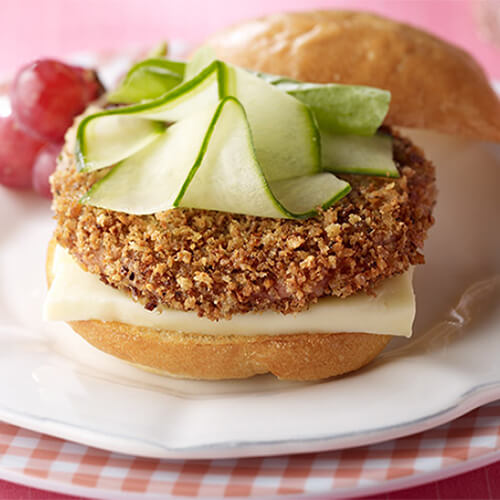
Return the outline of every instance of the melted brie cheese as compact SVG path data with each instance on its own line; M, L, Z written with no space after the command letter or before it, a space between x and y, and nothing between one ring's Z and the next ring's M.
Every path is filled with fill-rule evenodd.
M415 313L415 300L412 285L412 269L405 273L386 280L376 289L376 297L360 293L346 298L324 297L304 312L285 315L272 311L234 315L230 320L213 321L199 316L194 312L187 312L164 308L150 312L126 294L102 283L98 277L81 269L61 246L57 246L53 261L53 280L44 307L44 319L65 321L88 320L116 321L133 325L180 332L216 335L275 335L305 333L361 332L377 334L387 334L410 337L412 330L412 325Z

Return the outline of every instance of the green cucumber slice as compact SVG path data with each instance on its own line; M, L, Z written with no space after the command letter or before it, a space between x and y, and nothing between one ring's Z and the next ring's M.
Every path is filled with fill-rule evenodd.
M372 136L337 135L321 132L322 150L322 164L324 169L336 173L345 173L391 177L399 177L399 172L393 158L393 148L392 139L390 135L380 133Z
M351 186L346 182L327 172L321 172L316 174L312 175L280 180L270 183L271 190L276 197L291 215L295 218L306 218L317 214L316 208L320 207L324 209L328 208L345 196L351 191Z
M104 112L95 115L91 115L83 119L77 131L76 152L77 164L80 170L88 172L100 169L116 163L136 153L155 140L165 129L164 123L121 115L108 114Z
M150 119L171 122L175 122L184 118L190 114L195 113L206 106L213 107L220 99L224 95L224 91L226 84L226 73L224 64L215 61L192 79L175 88L166 95L142 105L138 105L133 108L128 107L128 113ZM123 108L126 113L127 108Z
M217 59L216 58L215 51L209 46L202 46L194 52L187 64L184 77L184 81L188 81L197 75L201 71Z
M215 61L215 53L210 47L204 46L196 51L188 63L164 59L159 55L148 58L132 66L118 88L107 95L108 102L122 104L132 104L151 99L156 99L183 82L189 81L197 75L205 68Z
M295 99L281 92L270 84L242 69L226 64L227 80L227 88L226 95L235 96L241 103L245 109L249 121L258 160L264 170L266 178L270 181L312 174L321 171L320 141L319 134L313 115L307 106Z
M186 63L157 58L151 58L142 61L134 65L129 71L126 76L117 89L107 95L108 102L114 103L133 104L145 100L154 99L164 94L181 83L183 80Z
M241 102L246 111L252 134L258 160L264 171L266 178L270 181L320 172L320 145L319 134L313 115L307 106L279 91L262 79L248 71L219 61L225 72L226 87L224 91L224 96L234 96ZM214 50L209 46L202 46L193 55L186 67L185 79L189 79L214 62L216 59ZM275 146L281 144L288 144L287 148ZM276 114L275 109L279 109L279 115Z
M283 217L287 213L272 194L261 168L256 159L249 126L243 107L234 97L225 97L216 111L211 127L208 131L202 148L203 154L190 173L176 201L175 206L205 209L272 217Z
M166 129L163 135L150 145L112 168L108 174L94 184L81 201L94 206L134 214L147 214L174 208L174 203L200 153L200 148L212 120L213 111L205 109Z
M269 182L257 160L252 142L252 133L242 104L234 97L226 97L218 105L215 112L207 108L171 126L157 141L115 167L102 179L96 183L82 199L82 203L134 214L150 214L178 206L225 211L267 217L301 218L313 215L318 205L326 208L350 191L349 185L329 173L323 173Z
M88 116L81 121L77 131L76 152L78 168L84 171L92 171L112 165L130 156L154 140L157 134L165 129L165 122L174 122L206 106L215 106L219 100L219 93L222 79L218 64L215 63L194 78L163 96L150 102L130 106L111 109Z
M88 171L111 165L127 157L129 152L137 150L136 146L143 144L143 119L170 122L181 120L207 106L213 108L222 96L232 95L238 98L246 109L252 132L258 160L270 181L310 174L320 171L320 147L319 134L313 117L307 106L247 72L215 60L193 79L186 82L158 99L137 105L109 110L88 117L80 124L77 135L77 147L80 167ZM137 126L137 135L127 134L125 143L118 126L109 126L114 119L121 125L126 117L129 121L128 126L131 131ZM104 129L98 125L103 119L115 134L108 133L101 137L93 132L93 128ZM121 146L124 151L118 155ZM280 113L274 112L277 107Z

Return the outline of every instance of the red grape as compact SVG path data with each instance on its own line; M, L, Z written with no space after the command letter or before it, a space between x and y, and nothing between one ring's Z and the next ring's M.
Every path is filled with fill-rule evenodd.
M20 124L32 134L51 142L62 142L66 130L70 127L75 116L81 113L90 101L94 99L102 91L102 87L92 80L92 72L87 73L81 68L76 68L54 60L47 59L33 62L20 70L16 76L11 91L11 100L13 112Z
M35 161L32 175L33 189L44 197L51 199L52 195L49 180L50 175L56 170L57 158L60 153L62 148L62 144L48 144L41 149Z
M31 186L32 169L34 160L44 143L33 137L25 133L16 122L12 116L4 118L0 118L0 184L11 187L22 188L26 188Z
M79 75L84 85L86 92L86 101L91 102L95 100L105 92L105 89L98 76L95 70L92 69L73 66L73 70Z

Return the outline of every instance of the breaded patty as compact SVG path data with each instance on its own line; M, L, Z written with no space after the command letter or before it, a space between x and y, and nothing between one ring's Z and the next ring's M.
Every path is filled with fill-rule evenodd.
M371 291L382 280L425 261L421 251L427 231L433 222L432 212L436 195L434 167L410 141L394 133L394 157L401 175L399 179L349 175L340 176L352 185L351 193L329 209L312 218L302 221L266 218L195 209L175 209L148 216L130 215L80 204L79 199L103 173L78 173L75 166L74 147L74 129L69 134L58 168L52 179L57 226L55 237L85 269L99 276L103 282L129 294L150 310L160 306L197 313L214 320L252 311L274 310L284 313L300 312L323 296L345 297L361 291Z

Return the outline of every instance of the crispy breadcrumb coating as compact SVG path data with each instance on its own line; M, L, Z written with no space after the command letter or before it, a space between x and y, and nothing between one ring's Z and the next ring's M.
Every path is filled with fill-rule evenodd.
M98 275L103 282L129 294L150 310L163 306L186 311L193 311L212 320L230 318L233 314L272 309L284 313L300 312L323 296L345 297L361 291L371 291L382 280L425 261L421 252L427 231L433 222L432 212L436 196L434 167L410 141L394 133L394 157L401 175L399 179L349 175L340 176L352 185L351 193L332 207L305 221L265 218L196 209L175 209L148 216L130 215L80 204L79 199L103 173L78 173L75 166L74 149L74 130L70 130L58 167L52 179L57 241L88 271Z

